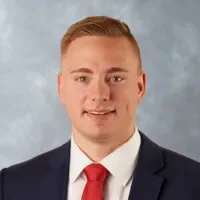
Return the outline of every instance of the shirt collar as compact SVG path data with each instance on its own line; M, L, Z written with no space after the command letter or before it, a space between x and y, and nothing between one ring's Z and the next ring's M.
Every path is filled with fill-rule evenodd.
M100 162L110 173L122 186L126 186L133 174L134 169L136 165L137 158L141 142L140 134L139 133L137 127L135 127L135 131L132 137L125 143L113 152L106 157L101 161ZM92 163L93 163L80 149L76 144L73 138L73 134L72 133L71 144L71 151L70 172L70 182L73 183L79 176L84 168L88 165Z
M125 143L113 152L103 159L100 163L109 170L109 171L120 184L125 187L129 181L133 174L133 172L135 168L138 154L141 142L140 134L139 133L137 128L136 126L133 136Z
M70 155L71 153L70 160L70 174L69 179L71 183L75 182L76 180L79 176L84 168L88 165L92 163L93 163L93 161L89 159L86 155L78 146L75 142L72 133L71 140L71 150Z

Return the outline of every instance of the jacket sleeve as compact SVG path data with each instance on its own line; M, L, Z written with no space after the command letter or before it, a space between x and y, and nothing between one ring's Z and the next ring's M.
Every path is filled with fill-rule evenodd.
M4 174L6 169L5 168L1 170L0 171L0 200L4 200Z

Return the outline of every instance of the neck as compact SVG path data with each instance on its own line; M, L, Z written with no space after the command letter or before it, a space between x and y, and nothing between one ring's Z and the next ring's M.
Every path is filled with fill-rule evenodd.
M125 134L121 134L120 133L121 137L116 137L115 133L114 136L114 138L105 138L101 140L97 139L90 138L85 136L85 135L79 133L75 130L73 130L73 138L77 146L94 162L99 162L122 145L128 141L132 136L134 134L135 128L133 128L132 131L130 131Z

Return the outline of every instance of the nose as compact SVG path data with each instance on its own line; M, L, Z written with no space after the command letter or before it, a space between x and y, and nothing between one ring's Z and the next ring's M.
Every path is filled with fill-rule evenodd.
M91 83L91 87L89 93L89 95L92 101L106 101L110 100L110 88L108 84L105 80L96 80Z

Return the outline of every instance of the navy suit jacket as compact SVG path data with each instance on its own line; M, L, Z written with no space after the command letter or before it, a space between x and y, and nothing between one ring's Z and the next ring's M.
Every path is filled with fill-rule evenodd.
M134 172L134 180L133 180L129 196L129 200L200 200L200 163L159 146L153 142L146 136L140 132L141 136L141 147L140 147L138 163ZM70 141L55 149L38 156L28 161L9 167L0 171L0 200L67 200L67 190L69 173L70 153ZM129 156L128 154L124 156Z

